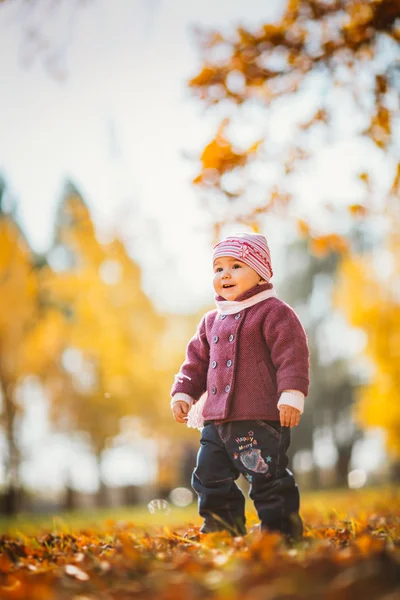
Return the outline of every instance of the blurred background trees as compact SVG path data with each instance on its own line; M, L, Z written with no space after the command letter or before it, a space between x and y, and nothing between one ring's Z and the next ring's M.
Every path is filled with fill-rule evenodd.
M281 20L254 28L239 26L226 32L197 30L196 39L203 64L188 82L188 89L220 122L199 157L199 169L193 181L216 238L235 227L270 233L274 227L281 227L284 251L278 288L279 296L297 310L308 332L311 354L312 384L300 428L293 432L292 462L309 486L347 485L354 450L371 426L383 429L394 470L400 455L399 365L400 297L400 155L399 151L400 33L400 5L398 0L330 0L281 0L285 8ZM101 502L107 502L102 465L110 450L147 438L155 441L157 469L155 494L165 498L172 487L189 483L199 433L174 424L169 410L169 389L183 357L185 347L206 307L187 315L157 311L142 287L142 270L132 256L122 234L101 238L88 203L71 180L66 182L59 202L51 247L40 256L32 250L7 199L10 194L4 179L0 180L0 422L4 440L4 511L16 512L25 450L21 443L21 430L27 411L30 385L38 385L45 396L53 430L80 441L96 459ZM39 56L56 81L65 81L64 54L69 33L59 36L51 20L39 18L46 6L34 1L23 13L23 56L28 67ZM323 156L337 179L343 179L344 195L332 196L328 184L318 187L313 178ZM79 18L78 6L86 4L78 0L67 9ZM62 16L66 3L59 2L52 14ZM71 473L66 473L65 486L71 486Z
M210 196L209 206L222 218L216 219L216 227L228 221L257 226L261 215L297 206L295 194L299 177L307 167L312 169L319 151L344 139L360 137L353 150L366 153L379 149L385 157L388 171L383 185L389 185L397 170L399 148L394 134L398 129L399 93L400 89L399 0L347 1L289 0L281 22L263 24L254 32L241 27L227 33L198 30L198 44L202 55L203 67L188 83L192 92L206 107L218 109L223 118L214 139L206 146L201 156L201 170L193 183ZM339 223L331 223L329 235L321 236L309 226L313 221L308 217L299 227L306 228L315 251L345 249L333 234ZM361 203L345 207L352 214L365 215L371 211L382 211L383 205L372 202L372 181L368 173L358 173L367 186ZM237 131L245 122L256 132L253 143L243 150L239 148ZM333 221L340 208L323 202L321 197L317 210ZM346 211L341 211L340 218L346 217Z
M332 295L336 273L340 260L340 253L330 253L319 257L309 252L307 239L299 239L287 247L285 258L285 277L280 289L280 297L296 309L307 332L310 353L311 382L309 395L306 401L306 409L301 420L301 427L293 431L291 453L300 469L307 472L309 484L316 487L324 486L324 462L318 442L321 438L328 441L335 456L334 465L335 471L330 480L331 485L347 486L352 451L355 443L361 436L361 431L352 417L352 410L355 399L355 391L358 381L351 369L346 347L341 347L342 336L339 343L333 331L343 327L340 311L333 306Z
M59 207L55 228L54 242L45 258L34 255L12 214L0 213L1 292L0 299L0 378L2 406L1 423L6 435L7 446L4 465L7 476L5 511L11 513L18 509L17 497L21 486L19 474L21 460L20 429L24 403L20 401L25 385L33 376L39 380L49 401L49 412L54 430L82 438L96 458L100 491L105 488L101 472L102 456L121 432L121 423L130 417L141 426L132 431L156 439L159 446L159 485L165 489L174 478L179 483L179 473L172 474L182 456L179 449L170 444L172 419L168 399L173 375L178 369L182 351L181 338L187 339L192 332L188 325L193 319L181 319L178 353L173 328L173 315L168 318L157 313L141 287L141 270L130 257L122 241L116 238L100 243L88 207L73 183L67 183ZM6 184L2 180L0 200L6 193ZM190 433L185 430L180 438L190 440ZM99 502L107 502L103 494L99 493Z
M387 218L387 228L378 253L368 252L347 257L341 264L339 284L335 292L335 302L344 311L352 325L364 331L366 335L365 355L367 375L357 391L358 402L356 416L363 427L380 426L386 431L388 449L393 461L393 477L400 478L400 390L399 386L400 334L400 164L395 180L388 194L385 210Z
M50 304L58 306L64 315L66 333L63 337L62 363L71 380L68 394L63 387L52 405L52 421L66 431L80 431L85 434L99 466L99 479L101 483L101 457L107 446L118 433L121 419L130 414L151 420L161 392L157 376L156 346L164 322L155 312L149 300L141 290L140 270L128 255L123 243L118 238L102 244L98 241L89 210L81 196L72 184L68 184L59 207L54 244L49 256L52 273L45 286Z
M360 427L380 426L386 431L388 447L395 463L400 454L398 355L400 265L399 261L400 133L399 105L400 91L400 3L396 0L349 1L288 0L281 22L263 24L253 30L241 26L227 32L198 29L197 36L203 65L188 84L193 93L207 109L216 111L221 120L215 136L205 147L200 158L200 171L193 182L212 213L216 238L227 225L238 224L268 233L269 217L292 221L301 240L288 247L281 296L300 311L309 336L312 362L311 388L300 434L295 436L294 451L310 451L317 436L324 431L336 448L337 484L346 482L353 445L361 435ZM316 201L312 186L313 171L322 152L343 142L355 179L359 179L358 201L330 197L327 188ZM369 358L367 375L363 358L346 356L346 340L336 335L336 342L329 342L329 329L334 329L338 312L365 334L364 356ZM310 199L302 198L304 178L308 178ZM338 177L344 177L344 168L331 163ZM253 138L242 136L246 125Z
M7 485L6 506L8 510L15 502L20 483L19 476L20 453L19 442L19 432L23 410L20 401L21 384L25 376L32 372L28 366L29 358L27 350L28 342L36 328L40 310L39 301L39 285L37 268L28 244L12 215L6 215L3 211L6 188L5 181L0 179L0 283L1 287L0 302L0 394L2 407L1 416L1 424L4 434L6 453L3 459Z

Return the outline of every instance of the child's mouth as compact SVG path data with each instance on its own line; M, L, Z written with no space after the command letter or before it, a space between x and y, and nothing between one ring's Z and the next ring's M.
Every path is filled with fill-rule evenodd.
M224 284L223 287L225 289L229 288L234 287L234 284Z

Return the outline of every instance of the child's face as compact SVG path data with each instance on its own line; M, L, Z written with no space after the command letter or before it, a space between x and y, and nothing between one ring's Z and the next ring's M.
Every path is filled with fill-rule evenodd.
M262 280L260 276L256 271L246 264L237 259L230 257L219 257L214 262L214 276L213 283L215 292L226 300L232 301L245 292L256 285Z

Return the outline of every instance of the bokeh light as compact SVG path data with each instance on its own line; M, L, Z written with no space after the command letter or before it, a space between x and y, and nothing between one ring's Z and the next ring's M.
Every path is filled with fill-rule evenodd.
M363 487L365 484L367 479L367 475L364 469L356 469L351 471L350 471L348 475L348 484L351 489L357 489Z
M154 499L148 503L148 509L151 514L162 513L169 513L171 509L170 505L167 500L161 499Z
M179 507L185 507L189 505L193 502L193 495L192 491L187 488L183 487L179 487L172 490L170 494L170 499L173 504Z

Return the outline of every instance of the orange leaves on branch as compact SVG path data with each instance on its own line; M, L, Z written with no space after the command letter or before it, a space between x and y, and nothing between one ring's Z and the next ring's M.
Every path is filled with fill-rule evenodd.
M290 193L283 191L276 186L275 185L272 189L268 205L268 209L273 209L273 208L277 210L286 209L290 203L292 199L292 195Z
M280 114L279 98L288 98L288 105L310 87L319 95L318 86L314 87L313 79L323 72L327 77L326 95L332 87L339 86L349 92L355 103L355 108L364 112L369 126L358 134L369 137L381 150L389 151L393 140L392 122L396 117L394 104L388 101L395 88L379 40L389 37L395 40L400 37L399 20L400 9L399 0L375 0L368 2L353 0L342 2L338 0L288 0L281 19L275 23L266 23L253 30L239 25L230 35L212 33L209 38L211 42L204 47L204 66L188 85L207 104L220 104L227 100L239 106L259 101L265 108L267 131L269 112ZM278 160L284 167L283 177L273 182L281 187L296 177L300 161L310 159L314 133L315 139L320 140L321 126L334 127L336 113L342 110L335 98L316 109L314 115L306 121L295 123L295 138L288 139L282 144L278 136L281 155ZM208 188L211 192L220 191L228 198L247 200L246 185L252 190L259 182L248 179L238 193L228 193L221 184L221 175L239 167L244 179L256 171L247 168L246 152L235 150L225 139L220 146L214 139L205 149L202 157L203 169L193 182ZM367 215L363 202L353 203L347 210L356 219ZM268 134L265 155L274 155L275 147L273 136ZM326 241L317 239L314 244L319 252L325 252ZM369 103L363 100L369 95L374 103L371 116ZM363 74L369 70L371 74L366 89ZM332 239L328 243L343 250L343 245ZM248 215L241 217L242 222L252 219L252 206ZM367 192L371 192L370 182L366 178ZM236 85L230 86L231 77ZM265 212L269 210L267 198Z
M372 6L366 3L356 2L357 3L350 4L347 9L347 12L351 20L348 26L348 28L356 26L364 25L371 22L373 18L374 14L374 10Z
M298 219L297 223L299 234L304 237L307 237L310 233L310 227L308 223L303 219Z
M400 161L397 165L396 173L393 182L390 192L391 196L397 197L400 203Z
M258 223L254 221L253 222L249 222L249 226L254 233L260 233L260 228Z
M373 140L376 145L381 148L387 148L391 140L392 129L391 128L391 118L389 110L384 106L380 105L377 107L377 111L372 117L369 128L364 133Z
M386 76L381 74L377 74L375 78L375 91L377 96L385 95L388 89L388 81Z
M348 209L351 214L356 217L362 217L366 216L368 211L367 211L366 207L360 204L352 204L350 205L349 205Z
M221 83L224 81L224 73L214 67L210 65L205 65L199 73L199 74L190 80L188 84L190 88L191 87L196 88L204 86L208 86Z
M327 123L328 121L328 115L327 111L323 109L320 109L316 111L316 112L311 119L310 119L304 123L299 125L299 129L306 130L313 126L314 124L318 122Z
M347 253L349 248L348 243L343 237L338 234L329 234L327 235L311 238L311 249L316 255L321 257L327 255L332 252L343 254Z
M225 130L229 123L229 119L224 119L219 127L215 137L205 148L201 156L202 168L202 172L193 180L193 184L216 187L219 187L221 176L230 171L236 168L245 166L248 162L250 158L256 155L264 140L260 140L251 145L246 151L240 151L234 148L234 147L225 135Z
M370 187L371 184L369 174L365 172L359 174L359 179L363 181L367 186L368 187Z
M261 147L263 146L264 142L264 140L262 139L256 142L251 146L248 148L247 153L249 155L256 154Z
M340 254L347 254L349 249L348 241L341 235L334 233L326 235L318 235L312 231L309 223L303 219L297 219L297 230L301 236L309 239L310 246L311 250L316 256L323 257L333 252Z
M363 3L358 0L353 0L344 4L337 1L328 2L305 0L291 0L287 5L281 21L277 23L266 23L256 31L251 31L240 25L229 39L218 32L212 32L206 35L207 43L201 44L204 51L214 50L216 46L230 47L230 54L222 61L213 57L205 58L203 67L197 76L191 79L189 86L204 99L213 103L228 98L239 104L249 97L249 87L263 85L270 79L278 78L287 74L287 64L291 65L304 75L314 66L318 67L322 60L334 68L339 54L345 50L356 52L367 47L372 50L377 32L382 31L395 38L396 9L398 17L398 0L385 0L378 2ZM273 53L276 48L288 51L288 62L272 69L264 68L260 65L259 58ZM241 90L231 91L225 81L234 69L241 71L248 86ZM221 96L214 98L208 89L215 84L221 84Z
M291 173L295 170L298 165L299 161L304 161L310 158L310 153L304 149L300 147L294 147L289 151L287 160L285 161L284 166L285 174L287 175Z

